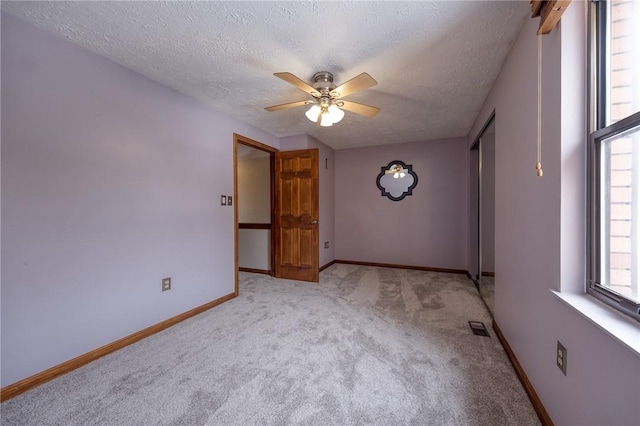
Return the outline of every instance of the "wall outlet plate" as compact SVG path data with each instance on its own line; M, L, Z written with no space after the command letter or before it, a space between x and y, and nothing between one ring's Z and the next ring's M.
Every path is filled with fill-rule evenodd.
M233 204L233 196L229 196L231 195L227 196L227 204L228 206L232 206Z
M171 278L169 277L167 278L163 278L162 281L162 291L166 291L171 289Z
M558 368L562 371L565 376L567 375L567 351L565 347L558 341L557 344L556 357L556 361Z
M327 249L329 248L329 241L325 241L327 242L324 242L324 248Z

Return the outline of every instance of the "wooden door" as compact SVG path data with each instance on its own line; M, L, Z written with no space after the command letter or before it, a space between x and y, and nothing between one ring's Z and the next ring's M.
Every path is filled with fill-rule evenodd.
M276 276L280 278L319 282L318 211L318 149L312 149L308 150L288 151L276 153L276 211L275 215L276 221L276 243L275 258Z

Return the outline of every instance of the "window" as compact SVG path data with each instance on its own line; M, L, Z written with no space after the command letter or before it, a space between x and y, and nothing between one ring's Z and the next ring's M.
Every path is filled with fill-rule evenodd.
M640 47L640 3L636 0L595 0L591 6L592 27L591 40L592 87L591 92L592 116L589 143L590 264L588 291L594 296L640 321Z

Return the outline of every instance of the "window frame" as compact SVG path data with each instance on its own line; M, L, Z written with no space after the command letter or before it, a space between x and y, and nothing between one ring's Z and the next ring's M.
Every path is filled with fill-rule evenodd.
M609 60L607 46L610 35L607 13L608 9L606 0L593 0L590 8L589 31L590 51L589 72L589 88L590 102L588 138L588 194L587 199L588 207L588 260L587 293L640 322L640 304L607 288L599 282L601 275L600 267L602 255L606 252L600 224L602 212L600 210L602 191L600 186L602 173L601 142L635 128L640 129L640 112L634 113L617 122L607 125L609 92L608 77Z

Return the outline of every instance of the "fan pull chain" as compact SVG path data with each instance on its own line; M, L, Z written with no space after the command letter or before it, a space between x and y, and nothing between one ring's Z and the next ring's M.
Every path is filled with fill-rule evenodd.
M538 36L537 52L538 54L537 63L538 67L537 72L537 161L535 167L536 171L536 175L539 177L543 176L543 171L541 162L542 150L541 132L542 130L541 107L541 76L542 68L541 64L542 60L542 36L540 33Z

